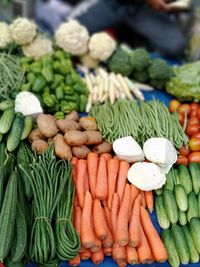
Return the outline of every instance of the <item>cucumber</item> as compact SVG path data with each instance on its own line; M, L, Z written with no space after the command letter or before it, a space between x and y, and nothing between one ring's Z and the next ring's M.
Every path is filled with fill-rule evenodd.
M194 217L190 220L190 222L189 226L192 237L193 240L196 248L199 254L200 254L200 220L198 218Z
M31 116L26 116L24 120L24 128L22 133L21 140L23 140L27 138L32 129L33 125L33 120Z
M166 176L166 182L164 186L164 190L168 189L172 191L173 191L174 187L174 179L173 175L172 171L173 173L172 169L171 169Z
M170 227L170 222L164 205L163 196L156 196L155 203L156 213L158 221L159 224L162 229L166 229Z
M179 210L179 224L182 225L182 226L187 224L187 216L185 212Z
M24 127L24 117L22 113L18 112L15 117L10 131L8 135L7 142L6 147L7 145L7 150L10 152L14 151L16 149L20 142L22 134Z
M161 234L161 238L163 242L165 247L166 247L168 254L168 260L169 264L173 267L178 267L180 265L180 261L175 245L174 241L171 235L171 231L168 229L164 230L163 230Z
M172 169L172 170L174 177L174 184L181 184L180 181L179 173L177 169Z
M198 163L192 162L190 162L188 166L192 181L193 189L193 190L197 196L199 192L199 190L200 189L199 186L200 186L199 179L199 168Z
M4 100L4 101L0 103L0 109L1 111L5 111L7 109L14 107L14 101L9 99L8 100Z
M183 186L179 184L178 184L174 186L174 191L176 202L178 206L179 209L184 212L187 211L188 207L188 200L187 195Z
M198 218L198 204L196 196L194 192L191 192L188 196L188 203L187 218L189 223L191 219L191 218L196 217Z
M192 192L192 183L189 171L186 166L182 165L179 165L178 168L179 175L180 181L180 183L184 188L186 192L186 194L188 194Z
M173 192L169 190L164 190L163 197L164 201L164 205L170 222L173 224L177 223L178 221L178 208Z
M25 267L27 262L27 260L25 259L23 259L19 262L13 262L10 258L6 258L5 262L6 266L7 267Z
M14 119L15 113L13 108L8 108L10 109L6 109L3 113L0 120L0 132L1 134L5 134L10 130L12 123Z
M190 258L190 262L195 263L199 262L199 255L192 238L190 231L188 226L184 226L182 227L186 240L188 245Z
M172 235L175 245L176 249L180 259L180 262L183 264L188 264L189 262L190 257L189 253L189 249L183 232L182 227L181 227L176 224L174 224L173 226L172 224L171 231Z
M155 190L156 195L162 195L163 193L163 187Z
M1 209L4 197L5 189L4 190L5 174L5 167L4 163L6 159L5 150L5 145L2 141L0 144L0 211Z

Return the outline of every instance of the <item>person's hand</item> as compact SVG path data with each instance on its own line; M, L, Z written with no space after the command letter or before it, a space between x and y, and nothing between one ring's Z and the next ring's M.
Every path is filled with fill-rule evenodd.
M165 0L147 0L147 2L154 10L161 11L168 11L169 9L167 3L166 4Z

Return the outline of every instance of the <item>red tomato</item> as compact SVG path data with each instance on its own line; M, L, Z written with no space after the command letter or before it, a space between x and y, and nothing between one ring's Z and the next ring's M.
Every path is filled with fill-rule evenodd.
M194 102L193 101L190 105L190 110L197 110L198 108L198 103Z
M197 124L193 125L187 125L186 130L186 134L189 136L191 136L196 133L199 132L200 128L200 125L195 125Z
M178 110L178 109L181 104L179 101L174 99L175 100L171 100L169 106L170 113L171 111L172 113Z
M176 164L179 165L181 164L182 165L188 166L188 158L186 156L180 155L179 154Z
M195 162L200 163L200 152L194 152L190 154L188 158L189 162Z
M178 109L178 112L181 114L186 115L184 114L189 114L190 110L190 105L188 104L181 104Z
M189 116L190 118L195 117L197 116L197 112L198 112L196 108L195 110L191 110L189 114Z
M200 106L197 111L197 116L199 120L200 118Z
M187 122L187 125L195 125L198 124L196 125L200 124L200 122L198 118L196 117L191 117L193 118L189 118Z
M185 116L183 114L179 114L179 122L182 126L183 125Z
M189 141L189 146L191 151L200 151L200 138L191 138Z
M190 151L191 150L187 149L184 145L179 151L180 155L188 157L187 156L189 155Z
M200 132L199 132L195 133L195 134L190 137L192 138L200 138Z

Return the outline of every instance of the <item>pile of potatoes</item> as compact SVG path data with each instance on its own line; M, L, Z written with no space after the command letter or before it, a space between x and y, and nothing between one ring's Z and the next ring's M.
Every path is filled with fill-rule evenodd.
M63 119L56 120L52 115L40 114L37 119L37 128L31 131L29 135L28 139L31 144L32 150L40 154L48 148L49 144L53 142L55 153L57 157L67 160L72 158L72 155L82 159L86 158L90 151L96 152L99 154L112 151L112 145L104 141L101 134L98 130L98 126L94 117L85 116L80 118L77 112L74 111L70 113Z

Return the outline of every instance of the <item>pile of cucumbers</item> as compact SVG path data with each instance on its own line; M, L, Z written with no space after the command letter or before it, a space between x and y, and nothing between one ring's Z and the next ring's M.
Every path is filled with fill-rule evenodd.
M6 100L0 103L0 143L3 139L6 143L6 147L9 152L11 152L15 150L18 146L19 145L21 140L25 140L28 136L33 126L33 121L31 116L24 116L21 112L15 113L14 106L14 102L11 100Z

